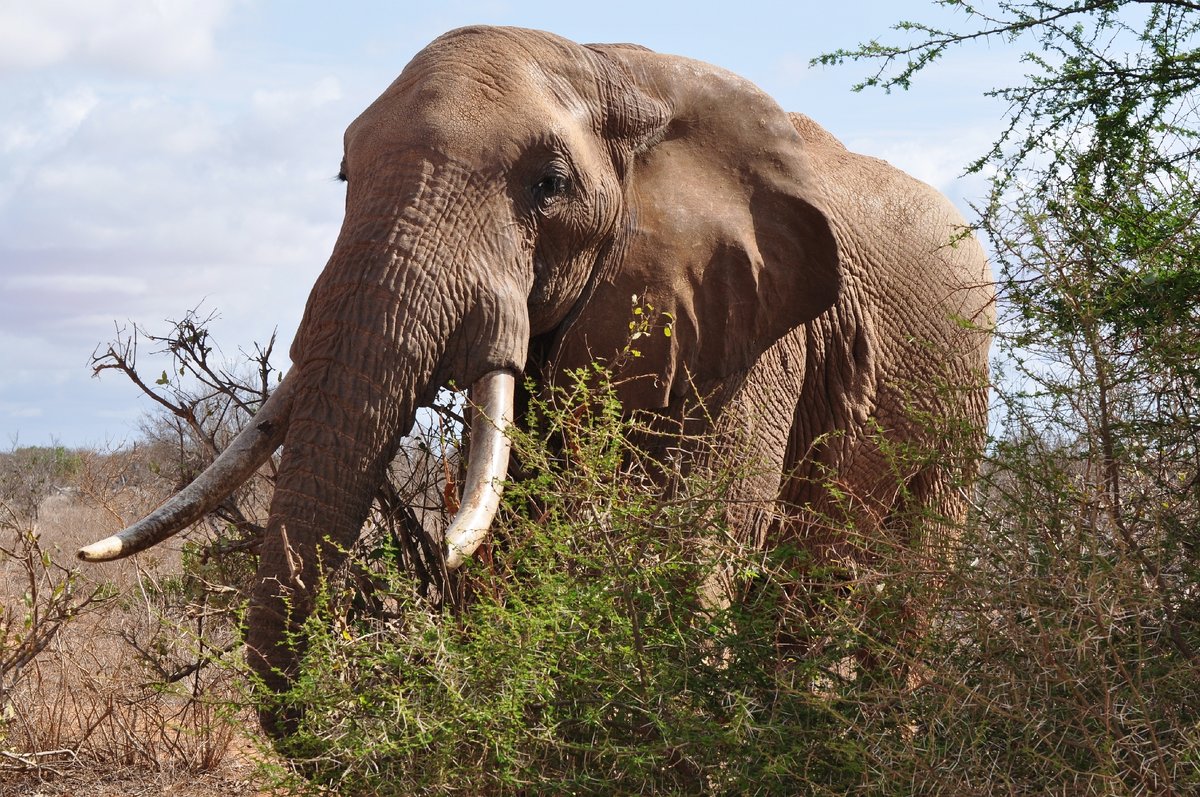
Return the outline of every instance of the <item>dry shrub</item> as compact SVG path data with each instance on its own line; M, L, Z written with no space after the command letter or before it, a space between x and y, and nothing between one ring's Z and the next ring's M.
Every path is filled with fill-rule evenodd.
M212 771L221 765L234 743L252 723L235 713L239 700L236 671L227 660L236 646L228 589L181 578L181 543L157 548L153 554L99 567L75 569L74 551L82 544L118 529L158 504L169 486L149 472L148 461L135 449L111 453L79 452L79 471L38 503L36 519L10 511L0 521L6 551L0 557L0 600L5 606L4 635L0 635L0 681L4 714L0 723L1 777L40 779L128 769L165 776Z

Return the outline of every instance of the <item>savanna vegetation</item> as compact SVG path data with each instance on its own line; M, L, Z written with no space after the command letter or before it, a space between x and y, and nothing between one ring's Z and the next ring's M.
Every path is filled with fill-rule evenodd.
M1009 107L1005 134L969 168L989 176L992 192L978 201L978 225L993 251L1000 292L990 436L967 518L941 547L865 539L858 567L810 568L801 550L749 550L728 533L719 507L734 469L648 461L633 444L642 421L621 414L603 370L581 373L574 388L544 397L514 446L527 477L510 489L495 540L453 581L437 576L430 553L459 479L458 405L437 408L393 465L392 487L380 494L352 567L327 578L300 682L288 699L307 709L286 763L252 737L254 700L240 671L237 619L273 474L269 466L183 542L119 568L74 570L69 555L84 538L118 526L193 476L228 441L274 384L269 345L241 358L220 358L202 319L191 314L161 337L125 336L97 354L96 368L117 370L160 403L136 446L110 453L18 448L0 458L0 563L5 609L0 621L0 784L50 791L96 763L170 779L220 778L222 791L364 794L1189 794L1200 790L1200 239L1196 222L1200 3L1127 0L944 2L954 28L902 22L893 37L817 59L869 68L862 90L903 90L957 47L982 37L1027 50L1024 82L995 92ZM729 606L702 599L698 588L716 571L742 596ZM138 366L135 341L167 352L171 365L158 376ZM947 456L956 456L954 426L946 425ZM230 762L255 762L254 776Z

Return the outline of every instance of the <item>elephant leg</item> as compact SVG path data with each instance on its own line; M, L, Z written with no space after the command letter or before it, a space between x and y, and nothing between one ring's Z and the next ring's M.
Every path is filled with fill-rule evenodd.
M839 469L833 468L834 454L823 450L825 480L807 484L795 500L796 518L787 528L804 552L804 562L796 568L797 583L788 586L789 605L784 607L783 634L800 655L817 655L826 645L850 632L862 639L834 666L844 679L854 681L858 689L908 690L920 681L923 642L929 630L929 603L942 589L965 506L965 497L951 474L937 465L903 467L895 459L895 442L868 435L856 443L837 447Z
M874 625L879 629L877 650L884 654L865 657L862 664L874 671L888 670L894 682L911 689L923 681L921 660L930 632L934 606L945 592L968 508L968 496L960 474L940 465L931 465L913 475L898 496L884 523L884 534L896 541L883 585L889 594L881 596L878 612L883 614Z
M692 414L705 420L687 431L702 439L699 465L711 474L710 483L723 489L720 502L723 525L731 532L730 538L705 540L712 550L713 567L700 590L701 603L716 612L745 596L748 585L738 578L736 562L760 553L781 521L779 500L796 397L803 391L805 342L802 331L796 331L771 346L750 369L709 387L701 412ZM735 471L730 472L730 463L737 463Z

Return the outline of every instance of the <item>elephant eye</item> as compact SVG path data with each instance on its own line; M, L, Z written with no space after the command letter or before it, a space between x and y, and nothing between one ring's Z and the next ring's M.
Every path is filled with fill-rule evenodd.
M553 172L542 177L532 188L533 199L539 208L547 208L552 201L566 194L570 187L570 180L565 174Z

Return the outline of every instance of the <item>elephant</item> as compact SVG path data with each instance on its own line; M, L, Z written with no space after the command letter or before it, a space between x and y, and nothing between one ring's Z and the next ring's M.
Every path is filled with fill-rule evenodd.
M770 507L770 511L730 512L745 537L762 546L789 539L833 557L844 542L835 525L814 520L841 510L860 534L905 534L914 507L961 519L977 456L929 457L911 471L897 474L885 450L892 444L936 451L946 443L929 418L959 422L978 453L986 430L988 353L995 303L990 264L963 219L941 193L878 159L853 153L807 116L785 112L754 84L714 65L629 44L581 45L543 31L479 26L446 32L417 54L389 88L347 127L339 176L346 184L345 218L330 257L312 290L291 349L292 368L252 421L205 472L145 519L78 552L84 560L118 559L158 543L206 514L283 446L246 622L248 661L270 691L284 692L294 680L301 651L287 641L311 613L319 572L340 566L364 522L390 461L418 413L447 383L468 386L489 422L475 424L462 504L446 533L445 566L456 569L484 539L500 501L498 487L508 469L507 423L520 423L518 377L549 387L590 362L616 363L627 344L634 297L670 321L670 332L639 340L639 357L623 359L617 390L624 409L678 422L702 401L705 429L758 466L730 491ZM288 734L289 720L269 711L260 718L275 736Z

